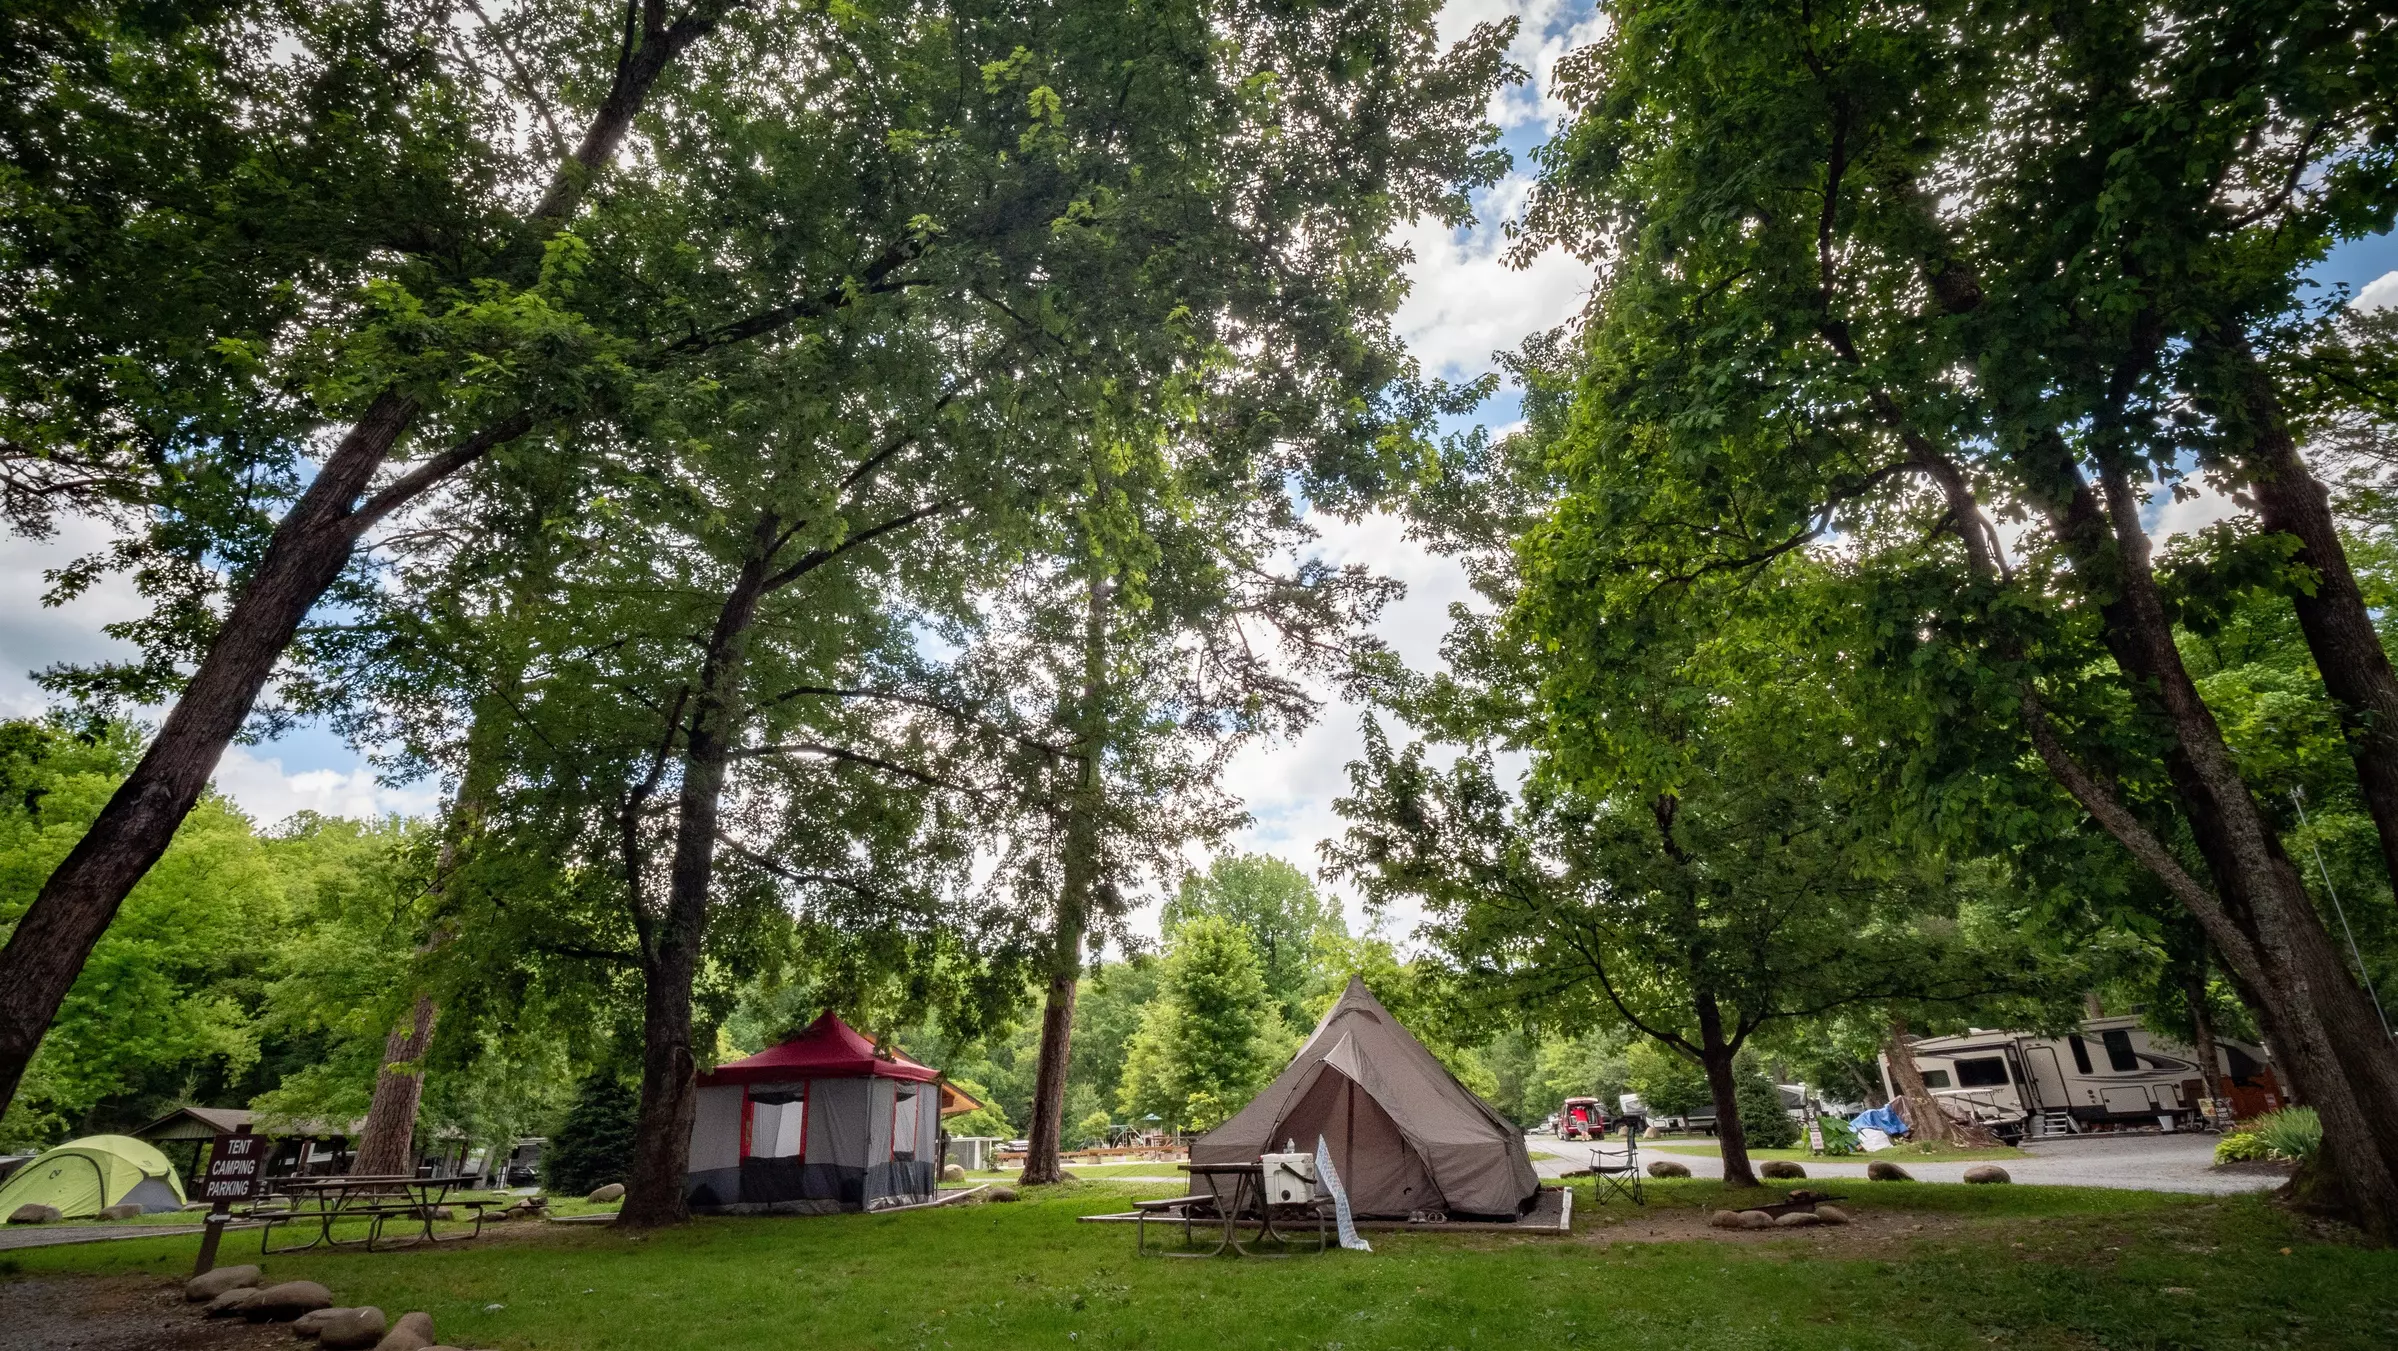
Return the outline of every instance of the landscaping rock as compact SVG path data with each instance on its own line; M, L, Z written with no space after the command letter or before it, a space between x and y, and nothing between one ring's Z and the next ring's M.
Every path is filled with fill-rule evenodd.
M63 1218L62 1213L58 1208L38 1203L28 1203L18 1207L9 1217L9 1224L40 1224L54 1222Z
M1848 1212L1836 1205L1819 1204L1813 1212L1822 1223L1833 1225L1844 1225L1850 1223L1852 1218Z
M1709 1222L1711 1227L1727 1229L1738 1229L1744 1226L1741 1212L1720 1209L1713 1212Z
M213 1318L234 1316L242 1313L247 1303L261 1292L254 1286L228 1290L214 1297L202 1310L203 1316Z
M139 1218L145 1211L139 1203L121 1203L101 1209L95 1217L103 1221L121 1221Z
M1773 1223L1778 1227L1791 1228L1816 1226L1821 1223L1818 1214L1808 1211L1793 1211L1774 1218Z
M191 1278L185 1284L186 1299L195 1302L213 1300L229 1291L256 1286L262 1277L262 1269L256 1265L236 1265L216 1268Z
M962 1182L966 1180L966 1173L962 1166L957 1164L948 1164L943 1170L941 1180L945 1182Z
M1869 1180L1906 1182L1914 1180L1910 1174L1897 1164L1884 1161L1870 1161L1867 1166L1867 1176Z
M313 1310L332 1307L333 1302L330 1292L321 1284L311 1281L289 1281L260 1289L238 1309L242 1316L252 1322L289 1322Z
M996 1202L1016 1202L1019 1198L1019 1193L1015 1188L1007 1186L995 1186L987 1194L990 1200Z
M419 1311L412 1311L401 1316L374 1346L373 1351L422 1351L435 1345L432 1319L429 1314Z
M1773 1218L1760 1211L1748 1210L1739 1212L1742 1227L1748 1229L1761 1229L1773 1226Z
M377 1345L387 1332L387 1319L381 1309L372 1306L327 1311L318 1325L320 1345L330 1351L364 1351Z
M1792 1189L1785 1194L1787 1198L1791 1203L1806 1204L1828 1199L1822 1193L1805 1188L1800 1189Z
M1807 1175L1805 1169L1798 1163L1786 1160L1770 1160L1763 1163L1759 1170L1761 1176L1770 1179L1804 1179Z
M348 1308L333 1307L303 1314L290 1325L295 1336L305 1339L317 1337L321 1332L325 1321L329 1318L351 1312Z
M1661 1139L1664 1135L1662 1127L1658 1125L1649 1125L1642 1133L1641 1139Z
M588 1202L597 1204L621 1200L625 1193L625 1187L620 1183L609 1183L595 1190L587 1198Z
M2002 1184L2011 1182L2011 1177L2005 1169L1994 1164L1981 1164L1968 1168L1963 1175L1963 1181L1972 1184Z
M1688 1166L1680 1162L1671 1160L1656 1160L1647 1165L1647 1172L1653 1178L1689 1178L1692 1174Z

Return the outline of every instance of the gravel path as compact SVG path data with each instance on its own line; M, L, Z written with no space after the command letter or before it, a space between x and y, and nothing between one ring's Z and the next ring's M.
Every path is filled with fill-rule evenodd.
M174 1225L113 1224L109 1225L0 1225L0 1251L62 1244L192 1234L202 1232L199 1223L188 1222ZM255 1224L236 1223L227 1226L227 1233L256 1228Z
M2275 1189L2284 1180L2279 1173L2216 1171L2211 1164L2216 1136L2186 1132L2171 1135L2094 1135L2041 1141L2023 1146L2020 1158L2002 1162L2014 1182L2023 1184L2089 1186L2204 1194L2227 1194ZM1534 1152L1574 1152L1565 1158L1535 1161L1536 1171L1548 1178L1586 1166L1580 1145L1564 1145L1543 1136L1527 1141ZM1920 1181L1960 1182L1971 1163L1903 1159L1900 1164ZM1811 1178L1865 1178L1865 1159L1810 1159L1803 1164ZM1695 1177L1721 1177L1721 1160L1711 1155L1643 1150L1643 1162L1669 1158L1690 1166Z

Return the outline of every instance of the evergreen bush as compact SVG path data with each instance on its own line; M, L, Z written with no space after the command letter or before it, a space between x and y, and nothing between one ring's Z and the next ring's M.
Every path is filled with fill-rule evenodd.
M609 1072L590 1075L578 1085L574 1103L543 1150L541 1168L544 1190L561 1195L582 1195L610 1183L624 1181L632 1161L638 1114L638 1092Z

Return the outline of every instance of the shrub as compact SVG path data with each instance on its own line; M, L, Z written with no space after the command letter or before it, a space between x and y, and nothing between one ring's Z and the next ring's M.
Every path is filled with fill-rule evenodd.
M1109 1115L1105 1110L1097 1110L1083 1117L1076 1126L1074 1133L1079 1142L1086 1147L1101 1145L1106 1142L1109 1127L1111 1123Z
M2271 1157L2270 1149L2261 1137L2247 1131L2238 1131L2224 1136L2214 1149L2214 1163L2219 1164L2259 1160Z
M2313 1108L2300 1106L2287 1108L2255 1117L2242 1124L2241 1133L2251 1134L2262 1140L2273 1158L2301 1161L2311 1158L2320 1146L2322 1133L2319 1117Z
M609 1183L624 1181L632 1159L638 1118L638 1092L613 1075L605 1072L588 1077L578 1086L574 1104L543 1150L541 1166L544 1188L552 1193L571 1195L587 1193Z
M1831 1156L1847 1156L1859 1152L1860 1142L1855 1130L1844 1120L1838 1117L1826 1115L1819 1118L1824 1144L1824 1152Z
M1779 1092L1772 1081L1760 1071L1736 1072L1736 1100L1741 1124L1749 1148L1770 1149L1789 1147L1799 1138L1799 1126L1783 1106Z

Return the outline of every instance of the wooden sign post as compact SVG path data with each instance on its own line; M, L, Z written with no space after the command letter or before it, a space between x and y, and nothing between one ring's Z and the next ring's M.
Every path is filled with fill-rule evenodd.
M230 1206L237 1201L250 1201L263 1194L268 1140L252 1134L246 1122L231 1134L216 1135L199 1197L212 1205L205 1219L204 1236L193 1274L202 1274L212 1269L224 1227L230 1217Z

